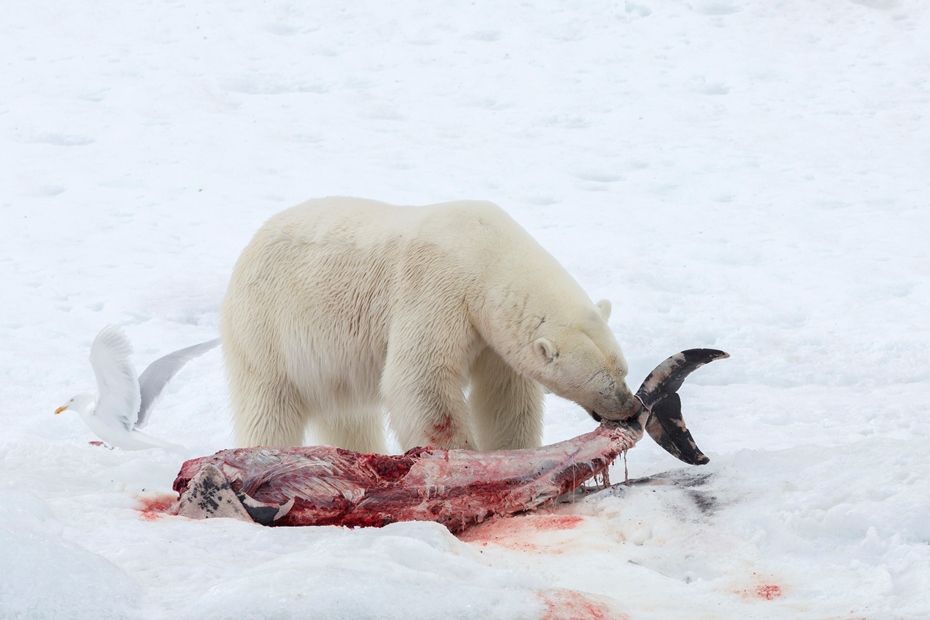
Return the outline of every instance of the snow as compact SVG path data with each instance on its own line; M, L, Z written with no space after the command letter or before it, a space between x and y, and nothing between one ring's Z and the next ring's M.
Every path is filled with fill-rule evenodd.
M924 440L930 433L930 277L928 171L930 167L930 8L918 0L738 2L727 0L536 3L450 2L54 2L13 0L0 21L0 400L0 617L565 618L575 617L914 618L930 616L930 462ZM693 374L682 390L686 418L710 465L687 468L646 439L629 454L630 476L711 474L702 485L641 485L482 528L459 540L433 523L398 524L380 530L272 529L233 522L142 517L139 498L166 494L181 463L161 450L127 452L90 446L91 434L76 415L51 416L54 407L95 384L86 356L95 333L108 322L123 325L134 344L137 369L166 352L216 336L218 304L237 254L264 218L303 199L343 193L416 204L468 197L498 201L565 265L593 297L614 300L613 327L627 355L633 384L669 354L694 346L721 347L733 356ZM190 363L169 385L146 430L201 455L232 445L221 357L216 350ZM557 441L592 429L582 409L553 397L547 402L546 441Z

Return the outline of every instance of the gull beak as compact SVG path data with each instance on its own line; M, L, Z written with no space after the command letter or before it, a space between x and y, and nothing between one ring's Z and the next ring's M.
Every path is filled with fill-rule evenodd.
M55 415L61 414L63 412L68 409L68 405L64 405L57 407L54 412Z

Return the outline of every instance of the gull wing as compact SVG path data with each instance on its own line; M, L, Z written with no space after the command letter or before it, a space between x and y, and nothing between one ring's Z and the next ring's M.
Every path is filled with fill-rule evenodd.
M97 335L91 347L90 360L98 385L98 398L94 416L108 423L130 430L136 422L141 400L139 382L129 358L132 352L132 347L122 330L115 326L107 326Z
M142 428L147 422L153 404L172 377L189 361L214 348L221 342L218 338L187 347L168 354L152 362L142 373L139 380L141 392L141 400L138 418L135 422L135 428Z

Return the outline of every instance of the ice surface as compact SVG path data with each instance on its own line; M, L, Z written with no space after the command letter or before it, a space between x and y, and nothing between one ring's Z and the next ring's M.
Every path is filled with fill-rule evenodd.
M562 618L627 613L633 618L930 617L930 456L930 363L930 203L930 7L918 0L842 2L701 2L467 3L118 2L66 3L36 0L5 5L0 23L0 487L0 617L79 617ZM593 297L613 300L612 326L624 348L634 382L672 352L699 345L727 350L733 358L697 372L681 390L687 424L712 460L704 486L644 485L499 525L462 542L435 524L399 524L382 530L270 529L239 523L140 518L136 497L168 492L181 460L158 450L128 453L86 445L93 437L76 416L52 416L55 405L95 385L86 357L92 338L105 323L123 324L135 346L135 366L217 334L217 307L236 256L263 219L304 198L348 193L406 204L470 197L494 200L503 206L571 271ZM213 351L180 372L152 413L151 434L189 446L193 457L231 445L229 415L220 354ZM550 396L545 431L548 443L586 432L593 424L582 409ZM645 439L629 456L634 478L677 469L682 465Z

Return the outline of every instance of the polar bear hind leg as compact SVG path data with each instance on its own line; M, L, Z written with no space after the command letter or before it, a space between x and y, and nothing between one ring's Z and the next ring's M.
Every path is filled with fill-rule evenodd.
M383 427L383 415L379 407L373 405L369 407L358 406L350 407L337 407L332 411L328 411L323 415L313 417L310 422L311 430L317 440L325 445L330 445L364 453L386 453L386 448Z
M298 391L286 381L271 382L253 378L251 389L244 390L239 387L232 388L231 395L237 412L234 421L234 427L237 446L293 447L302 445L308 416Z
M230 397L232 402L234 430L236 445L243 447L263 446L272 447L293 447L302 445L309 412L299 392L286 377L272 370L260 370L236 351L236 347L227 340L224 346L226 366L230 379Z

